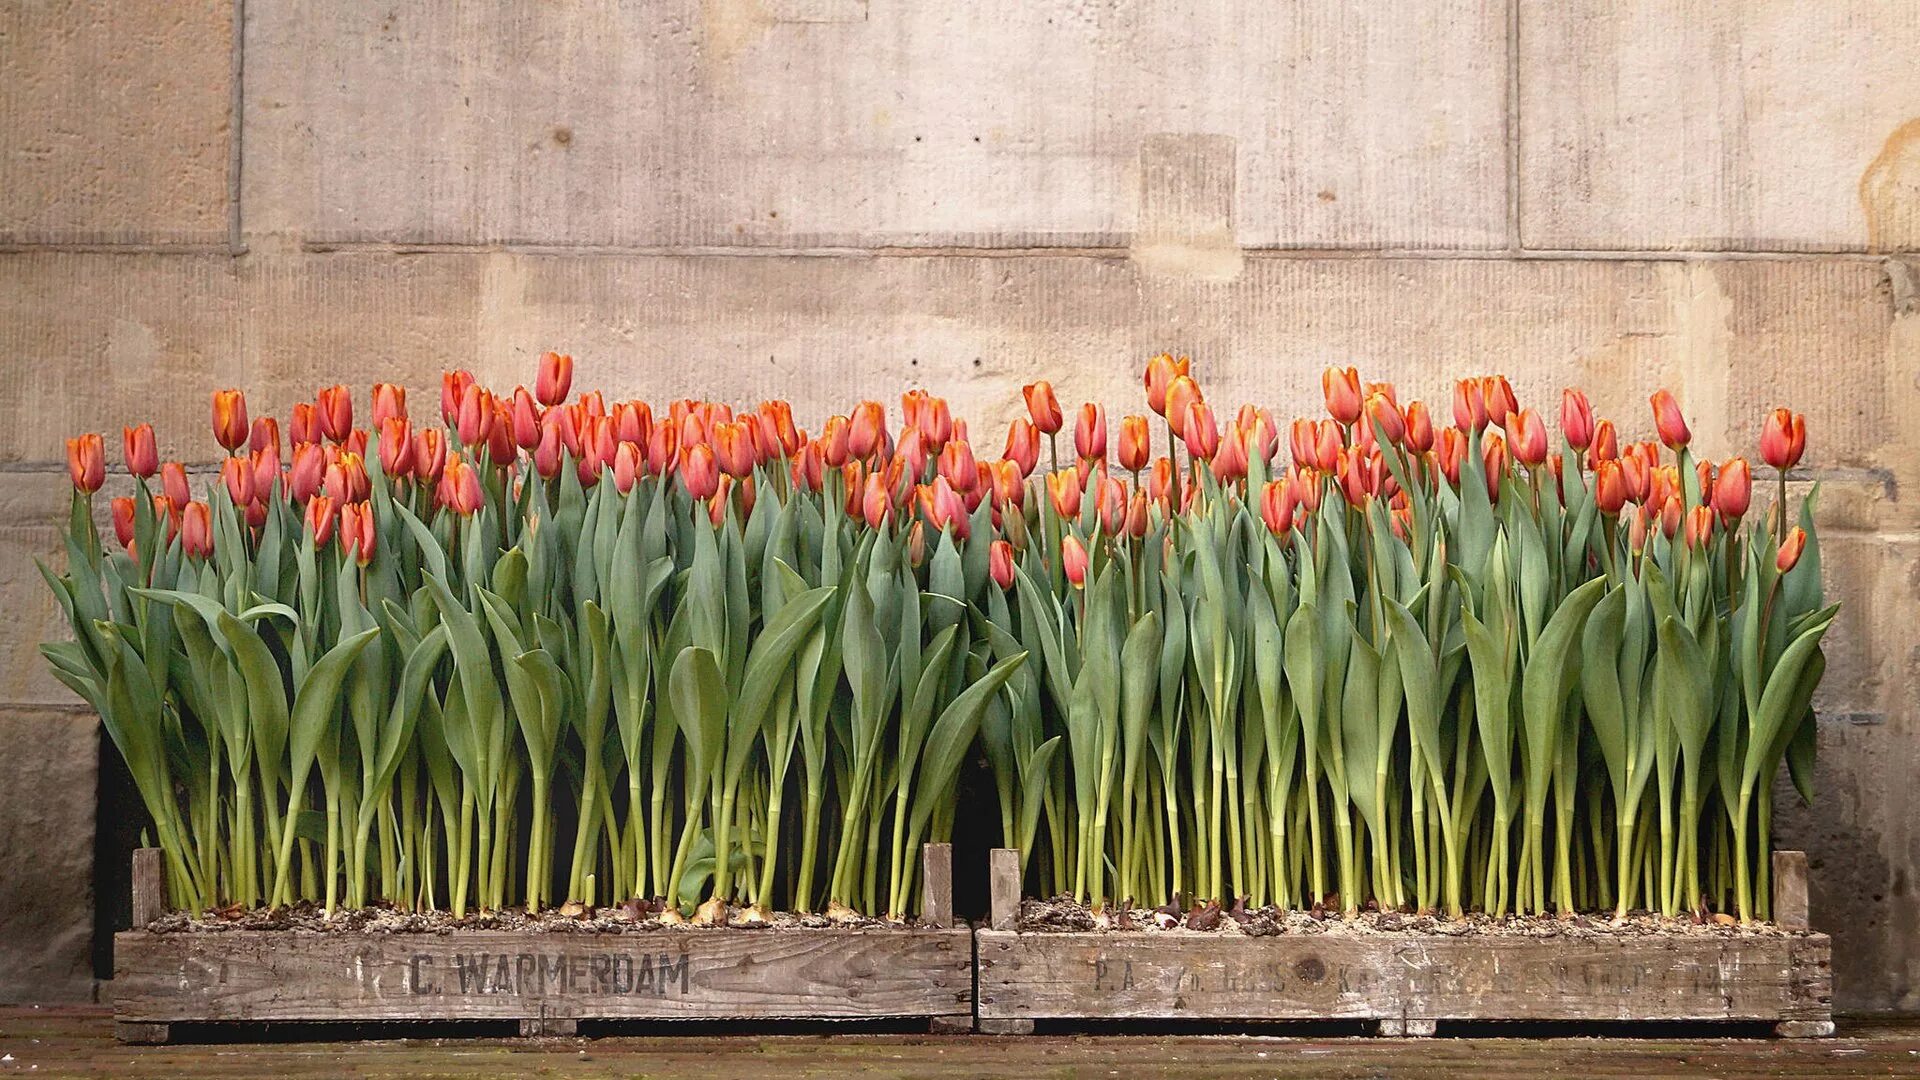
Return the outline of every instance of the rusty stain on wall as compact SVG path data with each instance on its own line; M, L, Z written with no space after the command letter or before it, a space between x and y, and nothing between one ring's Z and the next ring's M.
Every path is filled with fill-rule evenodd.
M1880 152L1864 171L1859 186L1859 196L1866 219L1868 248L1875 251L1911 250L1920 247L1920 117L1903 123L1887 138Z

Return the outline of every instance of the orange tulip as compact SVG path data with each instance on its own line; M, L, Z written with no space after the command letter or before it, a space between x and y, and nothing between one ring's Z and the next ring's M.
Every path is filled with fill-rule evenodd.
M525 387L517 387L514 393L509 413L509 420L512 437L515 444L522 449L534 449L540 443L543 413L540 407Z
M853 457L863 460L871 456L886 438L886 423L883 405L874 401L863 401L854 409L848 435L848 448Z
M82 494L92 495L104 484L105 475L104 442L102 436L95 432L66 440L67 463L73 487Z
M1199 385L1190 376L1180 375L1174 378L1167 390L1164 402L1164 416L1176 437L1184 437L1184 426L1192 405L1203 400Z
M1779 573L1785 574L1794 569L1802 555L1808 539L1807 534L1803 528L1796 526L1789 531L1778 552L1776 560L1776 567Z
M1267 482L1262 488L1260 508L1263 521L1274 535L1284 537L1290 532L1295 511L1295 503L1290 491L1292 485L1286 479Z
M150 478L158 471L159 465L154 431L150 424L142 423L136 426L123 428L123 449L126 466L132 475L143 479Z
M690 496L698 501L709 498L718 490L721 467L712 448L702 442L684 449L680 466L680 477Z
M1103 459L1106 455L1107 441L1107 429L1106 414L1102 405L1090 402L1082 405L1077 416L1075 432L1075 446L1078 457L1087 460Z
M989 565L990 577L997 587L1004 591L1011 588L1016 577L1013 546L1007 540L995 540L989 547Z
M1070 534L1062 539L1062 567L1070 583L1076 587L1084 587L1089 567L1089 558L1086 549L1077 537Z
M112 523L117 540L123 548L132 551L134 546L136 505L132 497L116 497L111 500L110 505Z
M1547 459L1547 439L1543 422L1534 410L1526 409L1511 414L1508 429L1512 439L1512 448L1515 458L1528 467L1538 467Z
M307 503L303 516L308 532L313 538L315 549L323 548L329 541L333 533L336 519L334 501L326 496L316 496Z
M1508 465L1508 448L1505 440L1497 434L1491 434L1486 437L1483 447L1483 455L1489 498L1497 503L1502 482Z
M824 454L821 441L813 440L806 443L799 454L791 459L790 467L795 485L817 493L822 490L825 472Z
M378 446L382 474L391 480L412 476L415 464L415 446L409 421L402 417L390 417L381 423Z
M180 535L184 551L190 557L203 560L213 553L213 534L209 507L204 502L190 501L181 513Z
M1146 417L1137 415L1131 415L1124 418L1120 424L1117 454L1118 461L1122 468L1136 473L1146 466L1151 456L1151 436Z
M819 441L823 462L828 467L836 469L843 467L851 458L849 443L849 424L846 416L836 415L828 418Z
M1726 520L1731 521L1742 517L1751 505L1752 481L1750 465L1744 458L1736 457L1724 463L1720 468L1711 492L1711 502L1714 509Z
M922 404L912 425L920 433L922 441L930 453L937 452L953 437L954 426L948 402L943 398L929 396Z
M1488 420L1495 425L1504 428L1508 417L1519 409L1512 387L1504 375L1487 376L1481 380L1481 390Z
M1194 461L1210 461L1220 441L1219 432L1210 408L1205 402L1196 399L1189 405L1182 422L1177 429Z
M249 422L244 394L238 390L229 389L215 392L212 398L212 423L217 442L231 453L247 441L249 434Z
M737 478L743 478L752 474L756 461L750 433L746 424L739 422L719 424L712 432L712 451L722 471Z
M574 360L571 356L548 351L539 358L536 380L535 396L542 405L550 407L564 403L569 396L573 377Z
M495 415L491 393L476 385L468 385L461 400L455 422L455 427L463 447L471 451L488 441Z
M441 481L444 492L444 503L458 514L468 517L485 505L485 495L478 473L466 459L456 454L448 455Z
M1616 427L1612 420L1601 420L1595 425L1593 440L1591 444L1591 456L1594 461L1614 460L1620 458L1620 451Z
M1595 423L1591 405L1583 392L1571 388L1563 390L1560 417L1564 437L1570 446L1577 450L1585 450L1591 445L1594 435Z
M447 461L447 444L443 431L435 428L426 428L415 435L414 461L415 475L420 482L429 485L436 485L442 478Z
M1706 506L1695 506L1686 513L1684 542L1689 549L1704 549L1712 539L1715 518L1713 508Z
M1367 398L1365 408L1370 422L1368 433L1381 432L1389 444L1399 446L1406 440L1408 433L1406 419L1397 406L1385 394L1377 392Z
M641 468L640 456L634 444L623 442L618 444L613 465L613 472L616 489L623 495L631 493L637 481Z
M234 506L244 509L253 499L254 494L253 481L253 472L250 462L240 457L230 457L222 463L222 480Z
M1481 381L1473 379L1465 379L1456 382L1453 407L1456 428L1462 431L1483 430L1487 426L1489 418Z
M1146 486L1149 497L1157 501L1164 499L1170 491L1174 474L1172 460L1166 456L1161 456L1154 459L1147 481Z
M1805 419L1802 415L1780 407L1770 413L1764 425L1760 440L1761 458L1771 467L1783 471L1791 468L1799 462L1804 452L1806 441Z
M1344 368L1330 367L1324 370L1322 378L1323 391L1328 414L1343 425L1352 425L1360 418L1363 405L1360 381L1356 367Z
M1083 493L1077 472L1068 470L1047 474L1046 482L1051 503L1057 514L1064 519L1076 519L1080 514Z
M878 530L892 517L893 506L892 493L884 475L879 471L867 476L861 491L859 507L860 515L870 528Z
M343 442L353 427L353 405L350 390L343 384L320 390L317 397L317 408L320 427L325 437L335 442Z
M1674 396L1664 388L1654 393L1650 399L1656 426L1661 442L1671 449L1677 451L1685 447L1690 441L1690 431Z
M349 504L343 507L340 516L340 531L344 554L352 558L362 567L370 565L376 554L375 517L371 504L362 502Z
M660 423L653 428L647 446L646 466L650 475L663 476L677 468L680 455L679 430L673 423ZM557 458L559 449L564 447L565 424L556 424L555 429L559 434L560 445L554 452ZM543 450L546 445L543 432Z
M1023 387L1022 393L1033 423L1041 433L1051 436L1060 431L1063 425L1063 415L1053 389L1049 382L1043 380Z
M1221 439L1210 461L1211 468L1217 481L1224 484L1243 479L1248 473L1250 464L1246 446L1248 436L1236 421L1229 429L1225 438Z
M1425 404L1415 400L1406 407L1404 416L1406 424L1405 446L1416 454L1426 453L1434 444L1435 434L1431 416Z
M475 382L473 374L466 371L449 371L443 373L441 387L441 407L443 422L451 427L456 421L460 406L467 388Z
M289 439L291 444L297 446L302 444L319 443L322 438L318 408L313 403L301 402L293 406L289 422Z
M1440 432L1436 451L1436 455L1442 474L1450 485L1457 487L1460 482L1461 469L1466 453L1467 439L1462 433L1462 429L1455 427L1445 429Z
M400 386L388 383L375 383L371 389L373 426L378 429L386 420L397 418L405 419L409 416L406 401L406 390Z
M1117 478L1106 477L1096 480L1096 509L1103 531L1110 535L1124 534L1128 509L1128 494L1125 484Z
M1629 494L1621 462L1617 460L1608 460L1595 463L1595 500L1599 511L1611 515L1617 515L1628 500Z
M1145 386L1150 410L1163 417L1168 416L1166 401L1169 389L1176 378L1190 375L1190 359L1184 356L1176 359L1170 354L1162 352L1151 359L1145 369Z
M948 442L937 458L937 470L940 476L946 480L955 491L963 493L973 490L978 485L978 466L969 444L963 441Z
M184 465L178 462L167 462L161 467L162 489L169 505L176 514L183 510L191 499L190 485Z

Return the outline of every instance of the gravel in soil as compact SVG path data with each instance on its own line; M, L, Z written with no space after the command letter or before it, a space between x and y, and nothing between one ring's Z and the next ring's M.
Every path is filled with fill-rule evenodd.
M293 931L388 934L442 934L455 931L498 930L569 934L676 932L708 932L715 929L749 929L776 932L834 928L903 929L918 927L918 920L899 921L857 916L831 918L823 914L779 912L765 914L760 924L743 921L744 907L729 908L727 921L704 926L690 921L670 922L661 920L659 906L642 901L590 909L574 904L533 914L519 907L456 918L446 911L404 911L387 906L337 910L329 919L320 905L306 901L282 908L232 908L212 910L197 918L185 912L171 912L145 928L158 933L214 933L238 931Z
M1662 936L1729 938L1781 937L1802 934L1770 923L1740 924L1727 918L1699 912L1673 919L1646 912L1633 912L1618 921L1609 914L1579 914L1566 918L1555 916L1511 916L1498 919L1474 912L1457 919L1429 913L1369 910L1350 915L1317 907L1311 910L1245 907L1242 901L1226 909L1217 904L1151 909L1117 907L1098 912L1068 896L1023 901L1017 928L1021 932L1081 932L1096 931L1253 936L1258 937L1285 934L1355 936L1395 935L1490 936L1549 938Z

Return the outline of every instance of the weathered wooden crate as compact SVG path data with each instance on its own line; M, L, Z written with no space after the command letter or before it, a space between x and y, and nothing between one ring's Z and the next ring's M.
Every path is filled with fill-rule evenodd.
M972 1021L972 930L953 924L950 846L939 844L924 848L928 926L812 929L692 928L615 934L485 930L388 934L300 931L151 932L141 928L116 934L113 994L117 1036L126 1042L165 1042L172 1023L220 1021L392 1021L519 1020L522 1034L574 1034L580 1020L928 1019L935 1031L970 1030ZM146 849L135 854L134 926L145 927L165 911L158 850Z
M1017 852L1002 848L992 853L993 922L976 935L978 1028L985 1033L1030 1033L1036 1020L1184 1020L1191 1021L1356 1020L1373 1022L1382 1035L1431 1035L1438 1021L1742 1021L1771 1023L1782 1037L1832 1035L1830 938L1816 933L1740 938L1689 937L1553 938L1384 934L1376 938L1326 935L1243 936L1136 932L1016 932L1020 892ZM1784 929L1806 930L1806 858L1798 851L1774 856L1776 916Z

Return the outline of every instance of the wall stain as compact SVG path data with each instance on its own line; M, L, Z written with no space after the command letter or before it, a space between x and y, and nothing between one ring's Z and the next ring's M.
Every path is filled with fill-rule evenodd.
M1920 247L1920 117L1904 123L1894 130L1863 174L1859 184L1859 196L1866 219L1868 248L1875 251L1911 250Z

